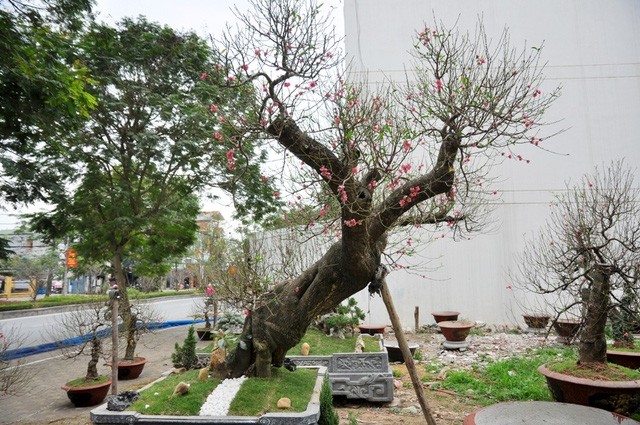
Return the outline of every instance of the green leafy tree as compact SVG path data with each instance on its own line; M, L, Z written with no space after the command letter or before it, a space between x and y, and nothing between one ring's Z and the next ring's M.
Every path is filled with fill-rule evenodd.
M0 10L0 117L0 197L11 203L45 200L60 193L61 186L71 171L70 163L58 161L60 148L59 137L80 126L95 105L95 97L86 91L92 82L87 69L78 59L77 38L89 18L92 0L52 0L25 2L9 0Z
M80 172L78 185L70 188L66 197L57 200L53 213L37 215L34 221L36 230L52 236L59 234L73 235L79 254L90 261L109 260L122 295L121 302L124 325L128 335L125 359L135 356L135 324L129 311L125 260L150 270L155 265L159 270L170 258L182 255L193 242L196 229L195 219L199 209L197 194L212 186L218 186L230 191L246 208L242 211L259 218L270 209L271 191L261 182L259 165L264 158L249 138L241 151L234 152L240 134L227 122L213 119L209 110L223 109L240 118L250 114L253 98L251 85L223 92L219 88L225 76L216 73L213 53L204 40L192 33L180 33L141 18L137 20L124 19L116 28L94 24L81 40L84 64L99 79L91 92L99 104L84 127L67 135L62 141L68 158L72 158Z
M61 193L66 177L74 172L67 161L58 161L61 145L58 137L81 125L95 105L95 99L86 89L93 82L86 67L78 61L78 51L75 40L89 18L93 0L48 0L27 2L8 0L0 9L0 115L0 199L13 204L47 200ZM4 239L0 239L0 258L6 258L8 253Z

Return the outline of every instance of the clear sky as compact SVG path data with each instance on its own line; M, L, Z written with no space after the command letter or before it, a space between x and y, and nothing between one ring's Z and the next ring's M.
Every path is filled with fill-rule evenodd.
M109 22L115 22L124 17L136 17L140 15L146 16L149 20L168 25L177 30L185 31L193 30L202 35L219 35L227 22L231 23L235 20L230 8L236 6L241 10L246 10L249 4L247 0L184 0L180 1L172 0L98 0L95 8L100 14L100 19Z
M177 30L193 30L202 35L219 35L226 23L234 24L235 18L231 10L235 5L241 12L249 8L249 0L184 0L180 1L174 0L97 0L95 10L99 11L101 19L110 22L115 22L124 17L135 17L141 15L146 16L149 20L168 25ZM343 0L318 0L318 3L332 10L333 18L338 31L343 32Z

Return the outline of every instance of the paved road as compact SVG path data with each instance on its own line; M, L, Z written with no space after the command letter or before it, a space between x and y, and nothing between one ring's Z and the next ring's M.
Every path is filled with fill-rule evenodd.
M12 424L29 425L54 424L77 425L90 424L89 413L92 408L77 408L72 405L65 393L60 387L70 380L82 376L86 371L88 357L72 360L62 357L60 351L52 351L21 359L24 363L21 367L32 379L22 396L0 397L0 424ZM149 359L139 379L118 382L118 392L130 389L135 390L159 378L162 373L172 369L171 356L176 341L182 344L187 334L188 326L184 325L155 331L154 333L143 335L138 345L138 354ZM103 364L99 364L99 373L110 375L110 368Z
M15 338L20 342L19 347L31 347L64 339L69 337L60 326L63 316L67 315L69 310L74 310L73 306L56 307L24 311L14 311L0 312L0 330L6 334L10 332L15 333ZM159 320L164 322L184 320L192 320L199 298L190 295L186 296L176 296L151 299L146 301L153 306Z

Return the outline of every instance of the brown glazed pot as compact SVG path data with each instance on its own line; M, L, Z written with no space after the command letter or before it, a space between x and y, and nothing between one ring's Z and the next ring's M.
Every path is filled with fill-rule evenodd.
M607 349L607 361L618 365L632 369L636 369L640 368L640 352L634 351L620 351L613 349Z
M118 380L128 380L138 378L142 372L145 365L147 361L145 357L136 357L131 361L120 360L118 363Z
M211 328L199 328L201 329L196 329L196 333L199 341L207 341L212 340L212 332Z
M62 389L65 390L70 401L77 407L85 407L97 405L102 402L108 393L112 382L111 377L105 382L100 384L77 387L71 387L67 385L63 385Z
M363 334L375 335L376 334L384 334L384 331L386 326L384 325L358 325L359 331Z
M537 370L546 377L548 387L555 401L576 404L598 408L625 415L635 411L640 405L640 380L630 381L609 381L580 378L551 371L543 364Z
M528 327L535 329L541 329L546 328L551 316L546 315L523 315L523 318Z
M464 341L468 336L470 331L475 325L475 323L466 321L454 321L444 321L437 323L443 335L447 341L455 342Z
M432 314L437 324L443 321L455 321L457 320L460 313L455 311L438 311L440 312L434 312Z
M581 324L579 320L571 320L559 319L553 323L553 327L559 336L558 340L565 344L570 344L578 332Z

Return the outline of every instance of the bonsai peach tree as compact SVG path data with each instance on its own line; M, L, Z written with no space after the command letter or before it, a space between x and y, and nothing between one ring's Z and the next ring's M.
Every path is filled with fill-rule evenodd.
M100 380L101 376L98 372L98 365L105 352L103 344L103 339L110 334L111 319L109 307L102 301L96 300L89 303L83 304L77 309L71 311L61 319L59 340L63 341L61 347L63 353L67 358L75 359L88 354L88 360L86 372L84 378L80 381L80 385L85 384L91 385L91 383Z
M480 24L475 35L457 32L437 24L416 29L411 69L401 81L359 81L345 66L330 18L316 1L250 0L250 11L235 10L239 24L227 30L215 43L220 54L219 63L203 72L205 78L224 82L226 88L257 87L256 109L239 115L218 104L203 105L223 126L231 126L246 137L226 137L218 133L217 143L227 150L227 168L235 168L243 156L245 139L260 140L273 156L281 155L283 166L260 178L265 185L278 184L272 196L288 204L273 225L298 226L309 233L334 237L328 248L316 255L317 260L297 275L274 284L254 302L247 315L237 348L228 358L229 375L239 376L252 369L259 376L270 376L272 365L282 366L287 351L301 339L310 323L374 281L385 260L392 269L405 266L404 259L418 242L413 236L420 227L431 240L430 228L439 235L459 235L478 230L486 218L488 201L498 195L490 187L489 166L505 159L527 164L526 151L546 145L544 113L559 93L555 87L545 86L539 49L510 47L507 35L491 43Z
M579 365L598 367L607 362L605 329L609 313L614 310L620 314L637 316L633 301L640 279L640 193L632 171L621 159L587 174L576 184L567 186L565 191L558 195L548 220L535 239L528 241L521 263L519 283L526 289L552 298L556 316L572 313L581 318L578 353Z

